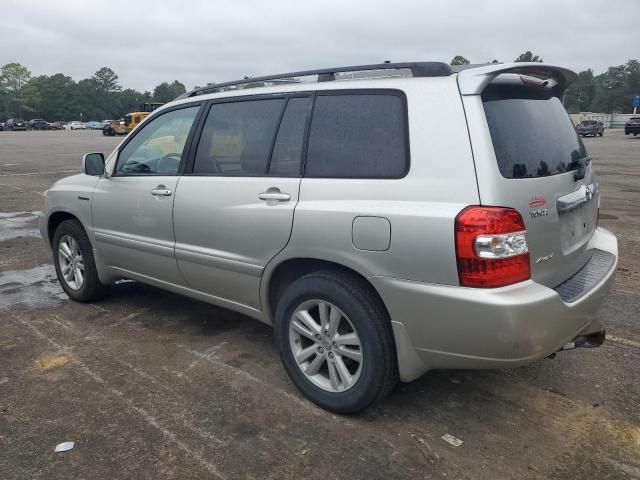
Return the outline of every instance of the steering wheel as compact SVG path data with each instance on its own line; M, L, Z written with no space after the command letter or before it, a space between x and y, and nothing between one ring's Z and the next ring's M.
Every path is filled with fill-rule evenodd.
M178 172L181 159L181 154L175 152L164 155L160 160L158 160L156 169L157 173L164 174L174 174Z
M151 171L150 167L143 163L135 161L128 161L122 166L121 171L125 173L150 173Z

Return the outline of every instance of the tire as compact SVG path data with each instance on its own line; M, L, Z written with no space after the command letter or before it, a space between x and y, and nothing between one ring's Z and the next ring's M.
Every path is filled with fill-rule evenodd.
M308 399L324 409L341 414L352 414L363 410L386 397L393 389L398 381L397 359L390 319L382 302L362 279L353 274L337 271L328 270L311 273L298 279L289 286L278 303L275 321L276 340L285 369L293 382ZM321 329L319 334L308 336L311 329L294 314L301 312L319 320L320 305L328 305L326 318L339 318L334 335L321 328L320 322L314 325ZM299 365L294 352L295 348L302 359L305 351L313 351L306 365ZM312 364L317 361L323 363L316 375L308 376L303 370L313 370ZM345 338L354 338L353 333L360 343L346 342ZM308 331L304 334L299 333L300 324ZM359 362L351 358L355 354L360 356Z
M57 277L65 293L72 299L79 302L90 302L100 299L106 294L107 288L100 282L95 264L92 245L82 225L76 220L66 220L57 227L53 239L53 256ZM77 283L77 277L73 274L74 268L70 269L75 281L65 277L63 270L69 271L62 262L70 262L60 258L65 255L60 253L61 243L65 243L69 247L66 251L72 250L74 254L79 252L81 256L82 267L79 262L73 262L82 273L82 281ZM77 245L77 249L72 247Z

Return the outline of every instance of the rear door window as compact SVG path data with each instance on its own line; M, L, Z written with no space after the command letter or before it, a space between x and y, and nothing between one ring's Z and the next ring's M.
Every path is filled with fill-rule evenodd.
M197 175L246 176L262 176L266 174L271 150L286 100L281 98L275 99L230 102L212 105L201 134L194 165L193 173Z
M586 150L560 100L546 88L529 87L516 85L490 85L481 95L500 173L506 178L532 178L555 175L578 169L587 155Z
M289 99L280 126L273 150L270 163L269 174L273 176L299 176L306 124L311 101L311 97Z
M316 98L310 130L305 176L309 177L328 178L401 178L408 169L407 125L404 97L397 93L373 94L332 93L328 95L320 94Z

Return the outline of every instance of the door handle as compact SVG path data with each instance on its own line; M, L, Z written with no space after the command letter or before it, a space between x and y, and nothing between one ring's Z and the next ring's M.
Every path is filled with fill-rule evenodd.
M155 196L171 196L172 194L172 190L168 189L163 185L158 185L157 187L152 190L151 189L151 194Z
M259 199L267 201L276 201L283 202L291 200L291 195L287 193L282 192L281 193L279 189L275 188L273 189L269 189L265 192L260 193L258 196Z

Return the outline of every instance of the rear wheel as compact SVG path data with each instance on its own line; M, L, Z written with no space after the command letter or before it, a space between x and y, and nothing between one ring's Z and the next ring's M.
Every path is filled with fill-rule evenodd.
M76 220L66 220L57 227L53 239L53 254L55 267L58 279L65 293L74 300L82 302L90 302L105 296L106 288L99 280L93 254L93 250L89 239L81 224Z
M285 292L278 304L276 315L276 337L282 361L289 376L306 397L323 408L338 413L356 413L384 398L397 383L397 361L390 321L387 312L379 299L363 280L354 275L336 271L321 271L309 274L295 281Z

